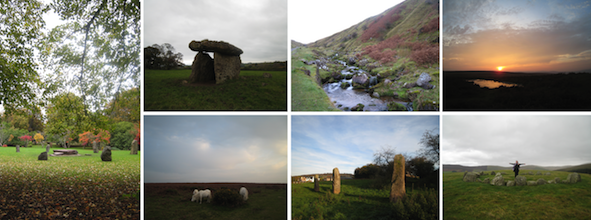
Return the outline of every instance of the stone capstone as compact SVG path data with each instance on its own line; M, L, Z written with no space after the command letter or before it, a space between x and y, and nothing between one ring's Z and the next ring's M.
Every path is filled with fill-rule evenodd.
M581 181L581 177L580 174L576 173L572 173L568 175L566 180L568 184L569 183L574 183L579 182Z
M192 66L192 70L191 74L189 78L189 82L193 83L198 82L207 82L215 80L214 64L214 60L207 53L199 52L195 57Z
M397 154L394 158L394 167L392 176L391 187L390 198L390 202L397 202L404 198L406 194L405 185L405 161L404 156L400 155L402 154Z
M233 45L226 42L220 41L212 41L205 39L206 40L198 41L192 41L190 42L189 47L191 50L201 52L199 51L212 52L217 52L222 53L233 56L238 56L242 54L243 52L241 49Z
M43 152L38 156L38 160L48 160L48 156L47 152Z
M341 190L341 180L339 170L338 168L334 168L333 171L333 187L332 185L333 193L335 194L339 194Z
M515 182L517 186L523 186L527 185L527 181L526 177L519 175L515 178Z
M108 146L104 148L101 154L101 160L104 161L112 161L111 152L110 146L109 148Z

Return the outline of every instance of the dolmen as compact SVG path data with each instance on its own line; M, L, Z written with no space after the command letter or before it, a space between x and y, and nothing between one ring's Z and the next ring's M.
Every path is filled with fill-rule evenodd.
M189 83L208 82L215 81L216 84L220 84L227 80L236 78L240 73L241 60L239 55L243 53L241 49L231 44L221 41L211 41L206 39L201 41L192 41L188 44L190 49L198 52L194 59L192 66L192 72L189 79ZM214 58L212 59L207 52L214 52Z

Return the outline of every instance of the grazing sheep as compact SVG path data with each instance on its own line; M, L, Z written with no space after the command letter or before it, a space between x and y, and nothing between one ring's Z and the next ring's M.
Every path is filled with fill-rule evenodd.
M241 187L239 193L240 191L240 194L243 198L244 201L248 200L248 191L245 187Z
M202 191L195 189L193 193L193 195L191 200L192 202L195 201L199 200L200 205L201 204L203 199L206 198L207 198L207 202L210 203L211 201L212 195L211 197L211 192L209 189L201 190Z

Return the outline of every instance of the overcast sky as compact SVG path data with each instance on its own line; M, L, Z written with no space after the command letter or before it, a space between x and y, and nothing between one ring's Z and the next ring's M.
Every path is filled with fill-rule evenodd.
M145 182L151 183L158 182L226 182L271 183L287 183L287 116L145 116L144 121L144 172Z
M348 28L370 17L377 15L402 2L401 0L368 0L364 1L354 0L342 0L338 1L320 0L298 0L294 1L289 1L289 23L290 39L298 42L307 44L332 35Z
M578 165L591 162L591 116L530 116L521 115L517 116L443 116L442 123L441 158L442 164L457 164L471 166L489 165L508 166L517 160L528 165L551 166Z
M442 35L444 43L443 51L444 65L444 70L495 70L499 66L505 66L505 71L522 71L526 72L541 71L572 71L591 70L591 0L561 0L515 1L511 0L489 1L479 1L445 0L443 6L443 30Z
M245 52L241 56L242 63L257 62L287 61L287 0L281 0L177 0L173 1L163 0L144 0L142 6L144 10L144 47L159 44L170 43L177 51L183 53L183 63L190 65L197 52L192 51L187 47L192 40L200 41L205 39L228 42L240 48Z
M372 162L374 153L384 148L392 148L398 153L407 153L411 156L416 156L415 152L420 149L419 142L424 132L433 129L439 134L439 116L292 116L291 159L291 176L307 174L331 173L333 168L338 167L341 173L354 173L355 168L361 167Z

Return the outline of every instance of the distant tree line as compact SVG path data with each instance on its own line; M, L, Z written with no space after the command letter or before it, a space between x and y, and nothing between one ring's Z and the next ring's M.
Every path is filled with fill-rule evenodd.
M151 46L144 48L144 69L164 69L166 70L180 68L184 67L184 64L182 62L183 55L179 52L180 53L175 53L174 47L168 43L161 44L163 45L154 44Z
M241 66L241 70L256 70L277 71L287 71L287 61L276 61L274 62L254 63L243 63Z

